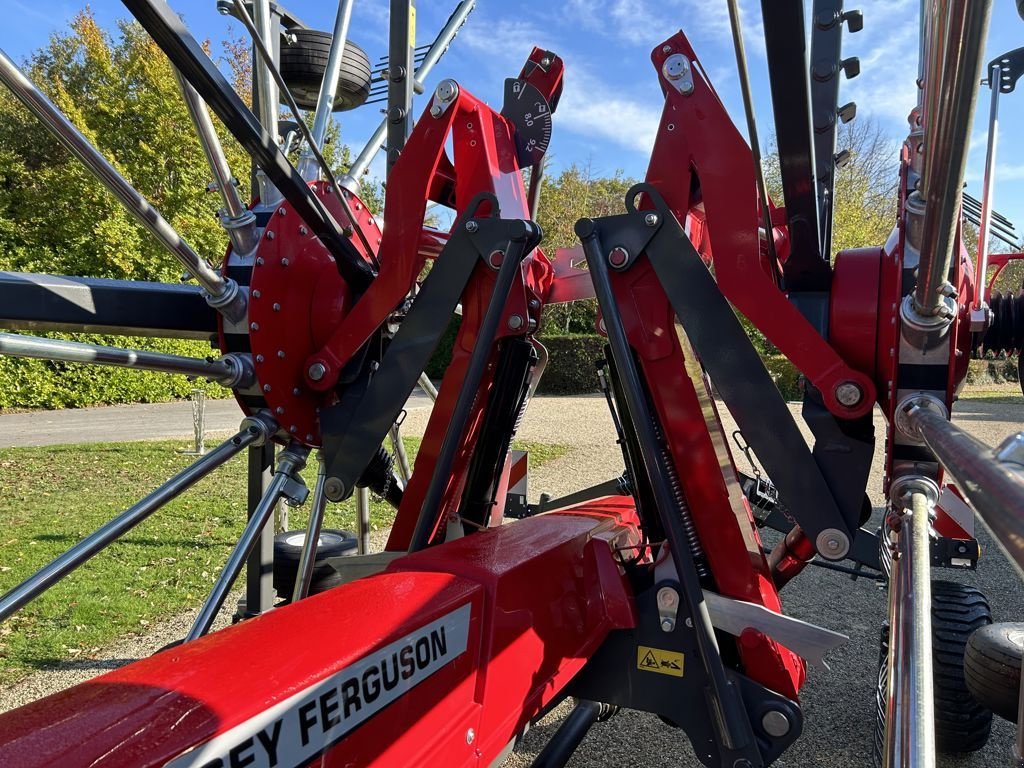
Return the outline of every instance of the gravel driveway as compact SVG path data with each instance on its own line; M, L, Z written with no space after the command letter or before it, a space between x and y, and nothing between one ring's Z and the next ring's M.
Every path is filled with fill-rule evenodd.
M865 766L870 764L879 632L885 608L885 594L870 580L851 581L848 577L820 569L809 569L783 592L785 607L790 614L848 634L851 642L829 655L830 670L812 668L802 694L805 723L804 736L775 764L781 766ZM518 436L525 440L572 445L571 451L530 474L530 494L534 499L542 490L557 496L619 475L623 467L602 397L538 397L531 406ZM635 764L647 766L699 766L684 738L652 716L624 711L607 722L596 725L569 765L579 768ZM98 659L72 662L52 671L41 672L0 693L0 712L66 687L144 655L183 635L195 611L176 616L145 637L128 639L106 650ZM988 594L996 620L1019 620L1024 614L1024 589L1004 558L983 531L979 533L984 555L978 573L961 574L964 581L979 586ZM975 436L993 446L1020 426L1024 403L998 404L967 400L957 405L955 419ZM976 755L939 762L943 766L990 766L1007 764L1014 736L1012 727L997 718L989 748ZM508 768L528 766L567 710L564 705L535 726L526 736L519 750L506 761ZM405 420L407 435L421 434L430 411L413 407ZM881 463L876 459L868 492L876 502L880 499ZM876 427L885 434L880 417ZM382 546L382 534L374 542Z

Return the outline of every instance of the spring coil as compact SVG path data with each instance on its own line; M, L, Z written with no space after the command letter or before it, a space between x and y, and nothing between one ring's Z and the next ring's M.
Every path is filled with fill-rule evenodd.
M1011 355L1020 352L1024 344L1024 289L1016 295L1003 293L993 290L988 302L993 319L987 330L976 339L974 352L976 357L982 357L989 353Z
M660 426L655 418L652 423L659 445L661 463L677 505L684 532L698 576L702 580L708 579L710 574L705 555L696 530L671 453L662 436Z

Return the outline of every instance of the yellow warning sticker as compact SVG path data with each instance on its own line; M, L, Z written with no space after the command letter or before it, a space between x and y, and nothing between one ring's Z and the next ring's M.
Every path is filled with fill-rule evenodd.
M641 670L679 677L684 677L684 653L644 646L637 646L637 667Z

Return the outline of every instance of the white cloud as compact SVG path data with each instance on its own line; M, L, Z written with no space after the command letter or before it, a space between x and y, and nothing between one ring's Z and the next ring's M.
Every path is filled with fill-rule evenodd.
M862 112L905 126L907 117L917 102L918 89L916 85L918 38L918 0L897 0L886 3L876 3L864 11L864 31L853 35L844 33L843 57L855 55L860 59L861 73L859 77L842 85L841 101L855 100ZM871 41L870 47L864 48L862 43Z
M649 155L653 147L661 112L662 102L646 103L621 95L578 66L573 69L573 77L566 79L565 89L555 118L556 130L565 129L586 137L599 137L612 142L625 149Z

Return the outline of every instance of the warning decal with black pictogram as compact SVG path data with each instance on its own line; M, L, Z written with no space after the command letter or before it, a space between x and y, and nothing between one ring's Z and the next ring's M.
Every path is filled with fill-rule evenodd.
M637 646L637 668L641 670L679 677L684 677L684 653L644 646Z

